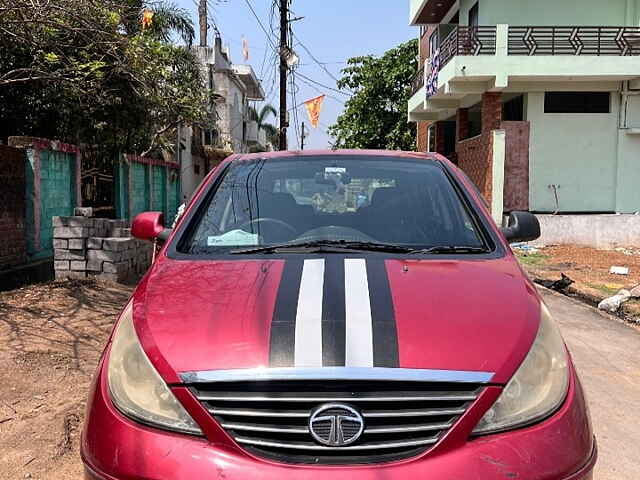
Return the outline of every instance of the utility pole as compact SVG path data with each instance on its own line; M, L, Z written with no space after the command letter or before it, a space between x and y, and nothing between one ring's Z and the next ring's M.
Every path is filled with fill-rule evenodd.
M305 134L305 124L306 123L302 122L301 137L301 150L304 150Z
M288 47L288 6L289 0L280 0L280 50L279 52L280 60L280 127L279 150L287 150L287 129L288 125L287 118L287 79L288 67L286 61L286 54Z
M208 25L208 13L207 0L200 0L198 10L199 15L200 35L200 47L207 47Z

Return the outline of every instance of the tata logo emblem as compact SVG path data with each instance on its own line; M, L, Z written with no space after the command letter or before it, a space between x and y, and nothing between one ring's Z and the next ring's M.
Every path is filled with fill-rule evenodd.
M326 446L339 447L346 446L358 440L364 431L364 421L362 415L354 408L344 404L332 403L322 405L313 410L309 420L309 430L314 439L319 443Z

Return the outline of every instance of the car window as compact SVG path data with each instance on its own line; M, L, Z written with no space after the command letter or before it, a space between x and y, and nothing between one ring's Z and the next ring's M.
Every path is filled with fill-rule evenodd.
M183 253L206 253L229 247L270 245L291 242L331 240L389 243L420 248L445 245L483 247L484 243L473 220L441 166L434 161L415 159L359 156L349 157L326 156L306 157L235 162L230 166L216 189L208 195L187 229L188 233L178 248Z

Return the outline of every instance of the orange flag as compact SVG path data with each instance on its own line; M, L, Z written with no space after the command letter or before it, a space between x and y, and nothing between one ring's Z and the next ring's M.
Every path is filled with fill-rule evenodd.
M320 96L315 98L304 102L311 122L311 124L314 128L318 127L321 110L325 95Z
M148 9L145 9L143 13L142 24L143 30L152 26L153 20L154 12Z
M245 61L245 62L249 60L249 47L247 39L243 37L242 40L242 47L243 57Z

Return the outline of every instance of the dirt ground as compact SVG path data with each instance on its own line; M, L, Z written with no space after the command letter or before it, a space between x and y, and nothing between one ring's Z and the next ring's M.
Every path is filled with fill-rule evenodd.
M565 291L571 296L580 297L595 306L602 300L615 294L622 289L631 289L640 284L640 249L599 250L587 247L567 246L548 246L533 252L516 248L514 250L520 261L531 277L535 279L550 280L559 280L562 272L575 282ZM618 315L632 323L640 323L640 299L632 299L625 303ZM611 266L629 267L629 275L620 275L609 273Z
M117 314L131 293L131 288L90 282L67 281L36 285L0 294L0 452L0 480L24 479L81 480L82 472L78 454L78 442L90 380L101 352Z
M90 380L115 318L131 293L132 288L84 281L68 281L35 285L0 294L0 418L0 480L32 479L53 480L82 480L82 473L78 442ZM616 293L620 288L630 288L640 283L640 251L602 251L579 247L556 246L543 248L536 252L516 250L519 259L533 278L558 280L563 272L575 281L567 293L585 298L592 303ZM624 314L633 320L640 319L640 300L633 300L624 305ZM628 276L608 274L611 264L631 268Z

